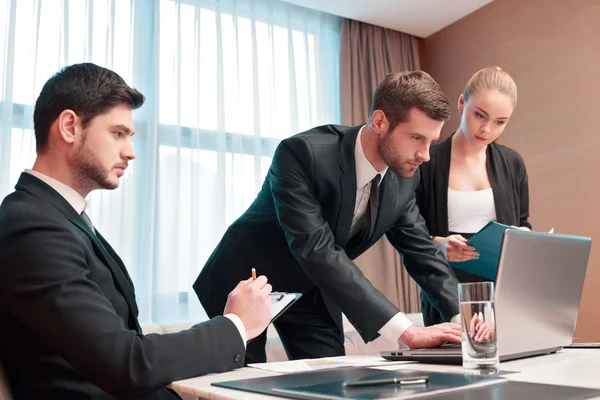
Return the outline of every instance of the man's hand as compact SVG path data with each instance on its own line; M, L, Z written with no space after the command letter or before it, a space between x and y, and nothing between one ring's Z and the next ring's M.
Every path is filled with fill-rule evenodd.
M399 341L407 345L412 349L419 348L432 348L437 347L447 342L461 344L461 329L460 325L452 323L443 323L427 327L421 327L414 325L410 327L400 336Z
M449 261L454 262L461 262L471 260L477 258L479 254L474 248L466 243L468 241L462 235L457 234L446 237L439 237L437 236L433 238L433 242L439 247Z
M228 296L228 299L224 310L224 314L232 313L239 317L243 322L248 340L254 338L263 332L268 326L272 318L270 294L272 290L272 286L267 283L267 278L263 275L254 280L251 278L240 282Z

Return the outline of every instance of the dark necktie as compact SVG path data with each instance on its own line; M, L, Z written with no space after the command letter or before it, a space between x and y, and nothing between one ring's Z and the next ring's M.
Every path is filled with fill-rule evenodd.
M370 193L365 214L363 218L361 218L359 222L360 226L349 240L347 244L346 248L351 249L356 249L364 245L372 236L374 231L379 205L379 188L380 176L378 173L371 183Z
M94 232L95 234L95 229L93 226L91 221L89 217L84 210L83 212L82 210L81 216L85 223L89 226L93 233Z
M367 206L368 221L369 227L368 235L367 239L370 239L372 236L374 231L377 214L379 206L379 184L381 177L378 173L371 182L370 194L369 199Z

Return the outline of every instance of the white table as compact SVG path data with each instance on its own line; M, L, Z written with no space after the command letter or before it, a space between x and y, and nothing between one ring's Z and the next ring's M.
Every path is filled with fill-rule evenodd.
M517 372L503 376L509 380L536 383L583 387L596 389L600 389L600 350L594 349L565 349L555 354L535 357L501 363L501 370ZM277 375L276 373L252 368L242 368L234 371L218 374L213 374L175 382L169 386L181 393L192 395L202 399L236 400L240 399L249 400L255 400L267 398L274 399L282 399L277 397L211 386L211 382L216 382L263 377ZM397 369L413 369L439 371L458 371L463 369L459 366L447 366L426 364L410 363L397 365Z

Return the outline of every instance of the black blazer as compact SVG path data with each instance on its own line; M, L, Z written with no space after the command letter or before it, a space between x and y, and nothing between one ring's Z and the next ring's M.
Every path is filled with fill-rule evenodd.
M142 335L137 319L138 314L133 285L121 260L99 233L95 235L68 202L46 183L24 172L16 185L16 191L5 198L0 209L0 356L15 399L112 399L116 398L173 399L179 397L164 387L172 381L213 372L226 371L243 365L245 347L235 326L228 318L220 317L178 333Z
M497 221L509 225L532 227L529 221L529 195L527 171L522 157L514 150L496 143L490 143L486 151L486 165L493 193ZM430 162L420 165L421 179L417 192L417 204L432 236L448 236L448 188L452 141L453 134L430 150Z
M486 151L486 165L493 193L497 221L509 225L532 227L529 221L529 200L528 179L525 165L521 156L515 151L505 146L495 143L490 143ZM450 234L448 226L448 188L452 141L452 135L430 149L430 162L420 165L421 179L416 194L417 204L431 235L445 237ZM435 324L443 321L443 317L433 306L425 296L421 296L421 309L426 323ZM461 281L480 281L484 279L457 269L456 274Z
M253 266L261 273L266 275L275 290L305 293L315 285L321 292L328 310L341 330L342 322L340 310L345 314L367 343L377 337L377 333L399 310L380 292L374 288L352 261L371 246L385 234L391 243L404 257L404 263L409 273L419 284L436 309L448 320L458 313L457 281L443 255L433 243L416 206L414 193L419 181L418 172L412 179L402 179L388 170L381 184L380 206L373 236L359 248L350 249L347 245L355 206L357 188L355 162L355 143L360 126L351 128L332 125L324 125L283 140L278 147L260 193L246 212L230 226L193 286L209 316L221 313L228 293L242 279L247 279Z

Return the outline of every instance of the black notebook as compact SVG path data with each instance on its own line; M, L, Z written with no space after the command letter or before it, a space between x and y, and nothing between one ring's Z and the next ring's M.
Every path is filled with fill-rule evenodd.
M261 378L212 383L212 385L232 389L296 399L320 400L353 399L360 400L383 399L404 399L425 397L432 400L503 400L526 399L561 400L575 400L599 398L600 390L587 388L512 381L496 377L407 370L385 371L366 368L349 367L339 369L290 374ZM410 378L417 376L428 376L428 385L411 385L404 387L397 385L366 386L361 388L344 388L344 382L359 380L399 378Z

